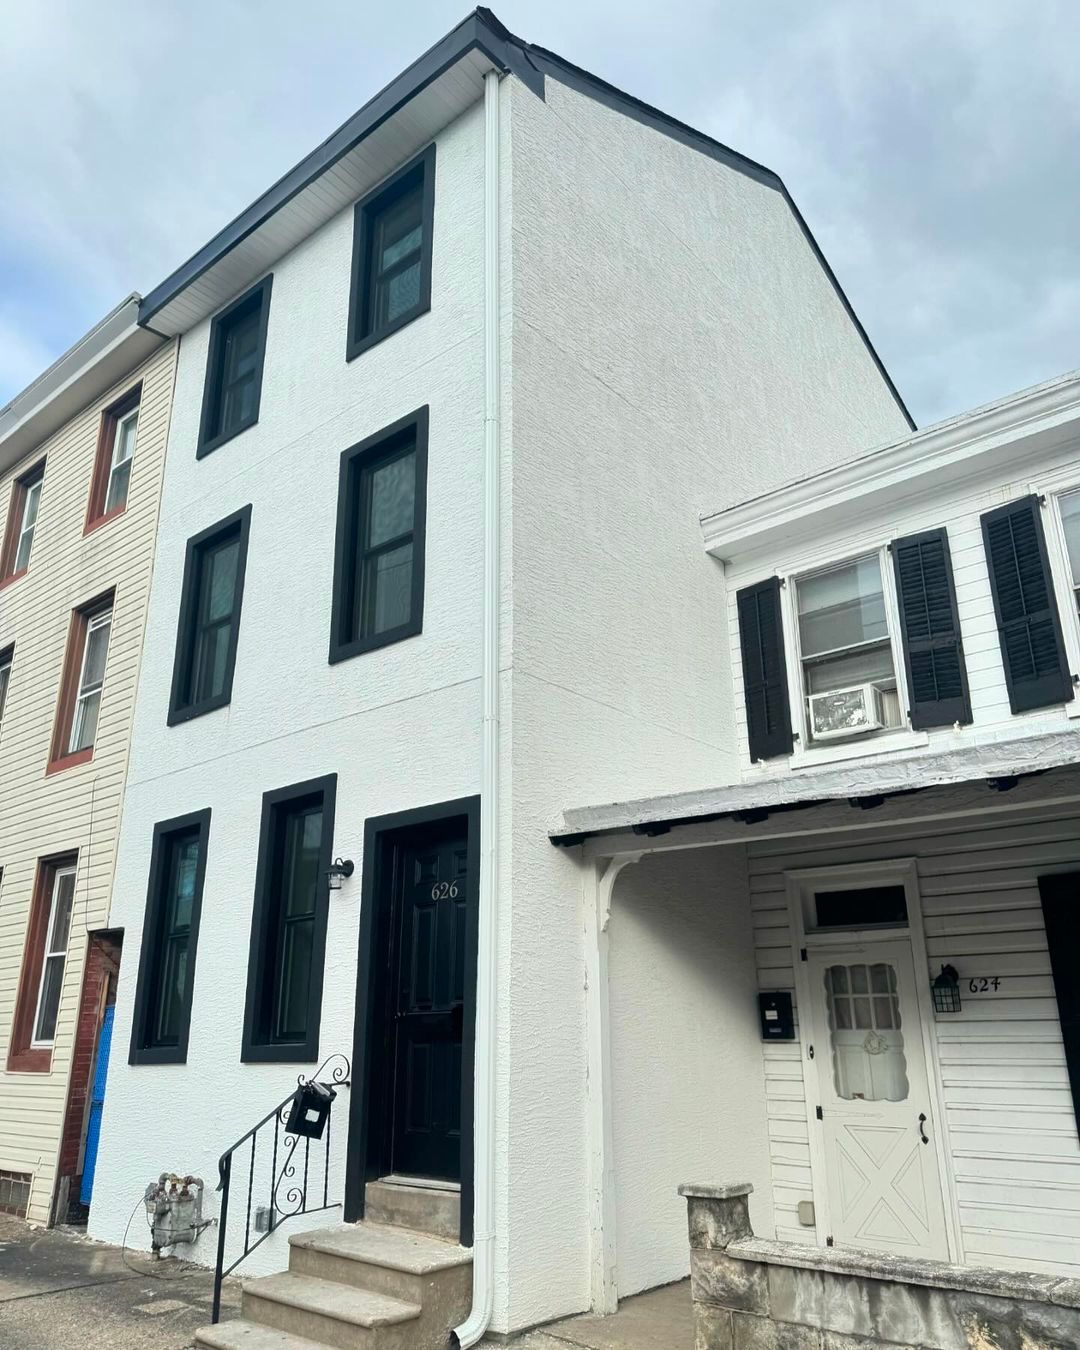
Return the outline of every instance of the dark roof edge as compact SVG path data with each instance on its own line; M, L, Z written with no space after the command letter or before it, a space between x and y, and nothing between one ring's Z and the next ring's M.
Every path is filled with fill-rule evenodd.
M698 130L623 91L548 50L522 41L507 33L509 41L520 44L540 70L581 93L670 137L687 147L698 151L780 193L792 212L799 227L866 348L874 364L911 429L918 429L913 418L832 268L782 179L777 173ZM498 23L489 10L480 10L486 15Z
M266 220L469 51L479 49L502 71L515 73L536 92L542 93L542 77L526 58L521 45L511 41L504 27L479 9L468 16L373 97L330 136L229 223L189 259L146 295L140 306L138 323L147 328L155 315Z
M143 327L180 293L279 209L466 53L478 48L502 71L515 74L542 99L545 75L775 190L781 194L911 430L917 426L835 274L781 178L770 169L546 49L527 42L511 33L490 9L480 6L380 91L317 148L279 180L145 297L140 305L138 322Z

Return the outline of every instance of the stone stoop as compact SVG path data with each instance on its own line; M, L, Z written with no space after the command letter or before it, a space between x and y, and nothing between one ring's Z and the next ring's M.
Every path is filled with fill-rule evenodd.
M384 1350L448 1350L451 1329L467 1316L471 1303L472 1252L427 1233L367 1221L292 1235L288 1271L243 1281L241 1319L198 1331L194 1342L207 1350Z
M456 1243L460 1232L460 1190L442 1187L418 1185L388 1177L365 1185L365 1218L374 1223L396 1226L432 1235Z

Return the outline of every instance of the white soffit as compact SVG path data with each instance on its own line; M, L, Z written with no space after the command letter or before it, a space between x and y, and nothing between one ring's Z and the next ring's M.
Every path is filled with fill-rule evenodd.
M259 279L291 250L431 142L435 135L483 97L483 74L498 67L482 51L474 49L467 52L360 141L294 195L158 310L144 316L144 322L161 334L171 336L185 332Z
M986 475L1019 470L1041 456L1075 439L1080 451L1080 372L1073 372L916 433L866 455L744 503L702 517L701 526L706 550L726 563L735 561L863 520L878 509L886 512L902 501Z

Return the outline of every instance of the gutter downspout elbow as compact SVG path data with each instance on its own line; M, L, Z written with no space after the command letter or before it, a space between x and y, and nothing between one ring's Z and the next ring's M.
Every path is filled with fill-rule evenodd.
M480 809L481 863L479 899L474 1088L474 1219L472 1308L467 1319L451 1333L454 1346L467 1350L478 1343L489 1328L494 1308L495 1093L498 1002L497 998L500 722L499 718L500 582L500 322L500 74L491 70L484 76L485 154L484 203L484 527L481 805Z

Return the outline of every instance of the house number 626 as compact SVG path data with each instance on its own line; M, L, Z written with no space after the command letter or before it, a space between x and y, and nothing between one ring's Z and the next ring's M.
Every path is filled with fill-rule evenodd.
M458 898L458 886L456 882L449 882L443 881L433 884L431 891L431 899L436 900L451 898L450 899Z

